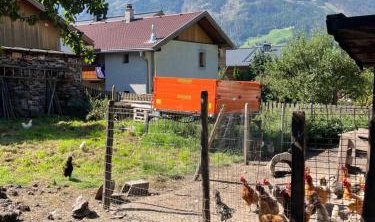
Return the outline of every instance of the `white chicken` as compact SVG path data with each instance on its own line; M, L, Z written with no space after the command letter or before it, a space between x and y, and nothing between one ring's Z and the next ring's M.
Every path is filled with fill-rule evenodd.
M89 151L87 150L86 141L83 141L80 145L80 147L79 147L81 151L85 152Z
M21 124L24 130L25 129L30 129L32 126L32 119L30 119L28 123L26 123L22 122Z

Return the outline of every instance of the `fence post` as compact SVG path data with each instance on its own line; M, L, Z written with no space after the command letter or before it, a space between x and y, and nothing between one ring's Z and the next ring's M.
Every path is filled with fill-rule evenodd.
M248 158L249 152L249 145L250 141L249 134L249 116L248 107L248 103L245 104L244 117L244 161L245 165L248 165L249 156Z
M107 120L106 139L106 143L105 164L104 179L103 200L103 205L104 209L109 209L110 205L110 196L112 192L111 187L111 182L112 164L113 142L114 119L114 101L110 100L108 103Z
M206 91L202 91L201 94L201 123L202 127L201 136L201 161L202 173L201 171L202 178L203 198L202 202L203 206L202 210L203 212L203 221L206 222L210 222L210 206L209 183L209 166L208 143L208 92Z
M144 122L145 120L144 125L145 123L144 130L144 134L147 134L148 133L149 125L149 114L147 110L144 110Z
M375 121L374 116L370 122L369 139L370 146L367 155L368 158L367 163L367 171L365 188L364 203L362 216L365 222L366 221L374 221L375 217L375 179L374 181L375 175Z
M111 95L111 100L116 102L117 101L116 98L117 100L116 95L116 90L114 85L112 86Z
M281 151L283 150L284 136L283 131L284 133L284 129L285 115L285 102L282 103L281 112L281 116L280 120L281 118L280 131L280 147Z
M292 123L292 134L293 138L292 149L292 162L291 193L292 193L291 200L291 222L297 222L304 221L304 182L305 156L304 158L305 150L305 113L300 111L296 112L293 112Z

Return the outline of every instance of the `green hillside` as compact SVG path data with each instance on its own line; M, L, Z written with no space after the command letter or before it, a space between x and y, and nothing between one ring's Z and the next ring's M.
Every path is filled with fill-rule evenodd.
M268 34L261 36L248 38L241 47L245 47L244 48L253 46L257 43L269 42L273 44L274 45L282 45L286 43L292 38L294 33L293 28L294 27L287 27L289 28L279 29L275 29L271 30Z

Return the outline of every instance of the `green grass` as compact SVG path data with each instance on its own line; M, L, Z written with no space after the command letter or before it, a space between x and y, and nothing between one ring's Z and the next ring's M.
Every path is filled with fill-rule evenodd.
M33 127L27 130L21 128L21 121L10 121L0 120L0 156L1 160L0 165L0 185L9 184L27 185L37 182L49 184L69 185L78 188L86 188L97 187L103 182L104 159L106 139L106 124L104 120L88 122L59 117L33 119ZM148 134L144 135L144 123L131 120L126 120L115 123L113 163L113 177L118 185L127 180L133 179L163 177L171 179L183 177L194 172L196 165L199 160L200 150L199 140L200 134L199 122L183 123L170 120L151 120ZM69 155L73 155L73 160L75 167L72 180L62 177L63 165ZM233 154L215 153L211 156L215 159L221 158L220 166L238 162L239 157ZM78 148L83 141L86 141L88 151L84 152ZM120 131L121 127L133 127L131 131Z
M274 29L270 31L267 35L264 35L256 37L249 37L241 47L243 48L250 47L254 46L257 43L269 42L275 45L277 45L286 44L293 36L293 27L287 27L289 28L278 29Z

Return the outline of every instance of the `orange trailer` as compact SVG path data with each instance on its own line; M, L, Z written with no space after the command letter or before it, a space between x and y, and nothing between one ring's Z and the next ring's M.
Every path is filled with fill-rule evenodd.
M259 82L251 81L227 81L211 79L188 78L172 77L154 77L154 90L152 102L153 108L156 110L169 112L200 113L200 99L201 91L208 91L208 111L210 115L218 114L222 105L225 105L225 112L241 112L247 102L252 112L256 112L260 110L261 85Z

